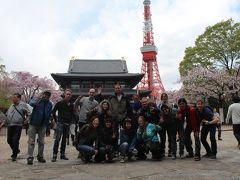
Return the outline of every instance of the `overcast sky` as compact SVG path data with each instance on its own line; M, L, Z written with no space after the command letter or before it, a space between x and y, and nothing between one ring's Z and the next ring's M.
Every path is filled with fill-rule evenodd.
M143 0L45 0L0 0L0 56L2 59L1 64L6 64L8 72L13 71L28 71L36 75L51 78L50 74L53 73L67 72L69 61L73 55L76 59L119 59L122 57L126 58L129 72L139 73L141 68L142 56L140 51L143 41ZM166 90L171 90L178 89L180 85L176 83L179 78L178 66L184 55L184 51L186 47L193 46L196 38L203 33L206 27L213 25L223 20L233 18L236 22L240 20L240 0L151 0L151 10L155 44L158 49L158 53L157 57L160 74L163 84Z

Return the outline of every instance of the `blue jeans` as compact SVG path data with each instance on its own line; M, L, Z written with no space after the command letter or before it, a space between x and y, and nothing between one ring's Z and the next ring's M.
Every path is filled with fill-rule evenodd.
M81 153L89 157L91 157L95 154L95 150L92 146L84 145L77 145L76 149Z
M22 128L21 126L10 126L8 127L7 136L7 141L12 150L12 155L13 157L17 157L17 153L18 154L20 150L19 149L19 141L21 136Z
M129 150L129 144L126 142L125 142L121 144L119 148L120 154L120 155L125 157L126 156L130 155Z
M206 150L207 154L209 154L216 155L217 153L217 145L215 136L216 132L216 126L214 125L203 125L201 131L201 141L203 145ZM208 133L210 133L211 149L207 141L207 137Z
M56 137L54 143L53 150L53 154L56 155L57 155L60 141L61 140L60 154L63 155L65 155L66 144L66 140L69 135L69 125L67 124L62 123L58 122L57 125L56 131L55 134L56 132Z

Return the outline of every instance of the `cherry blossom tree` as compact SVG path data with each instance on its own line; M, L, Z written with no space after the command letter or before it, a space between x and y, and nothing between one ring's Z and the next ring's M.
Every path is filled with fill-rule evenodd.
M189 98L193 100L198 96L202 96L207 98L210 97L214 97L218 99L220 103L222 102L224 97L228 97L235 93L237 93L240 89L240 77L238 76L233 76L223 69L222 70L210 69L199 67L200 68L195 68L190 71L187 75L188 76L181 77L181 80L183 84L183 89L186 96L187 94Z
M41 78L40 77L34 75L29 72L26 72L20 71L18 72L12 72L11 74L13 82L14 80L15 85L14 87L15 91L16 91L22 94L22 100L26 101L26 102L30 100L32 98L36 96L39 96L43 91L47 89L51 91L52 93L52 99L55 103L60 97L61 92L58 90L57 89L57 85L50 79L45 78L47 77Z

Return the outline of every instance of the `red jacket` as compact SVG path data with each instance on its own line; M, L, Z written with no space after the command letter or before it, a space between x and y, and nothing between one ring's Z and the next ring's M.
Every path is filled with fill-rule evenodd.
M184 122L184 118L186 118L186 120L187 126L191 127L192 131L199 131L200 127L197 122L196 114L196 110L193 108L189 106L188 106L183 110L182 111L179 107L177 113L178 118L177 119L182 122Z

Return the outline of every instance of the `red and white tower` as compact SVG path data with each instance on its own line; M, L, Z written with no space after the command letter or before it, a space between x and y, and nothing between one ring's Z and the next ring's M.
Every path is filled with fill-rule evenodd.
M151 18L150 4L150 0L144 0L143 5L144 3L144 26L143 31L144 35L143 40L143 47L140 49L143 56L142 62L141 73L145 74L138 86L139 91L140 90L150 90L152 91L151 96L155 98L157 100L159 100L161 95L165 90L160 77L157 62L157 56L156 58L157 52L157 48L154 44L153 30Z

